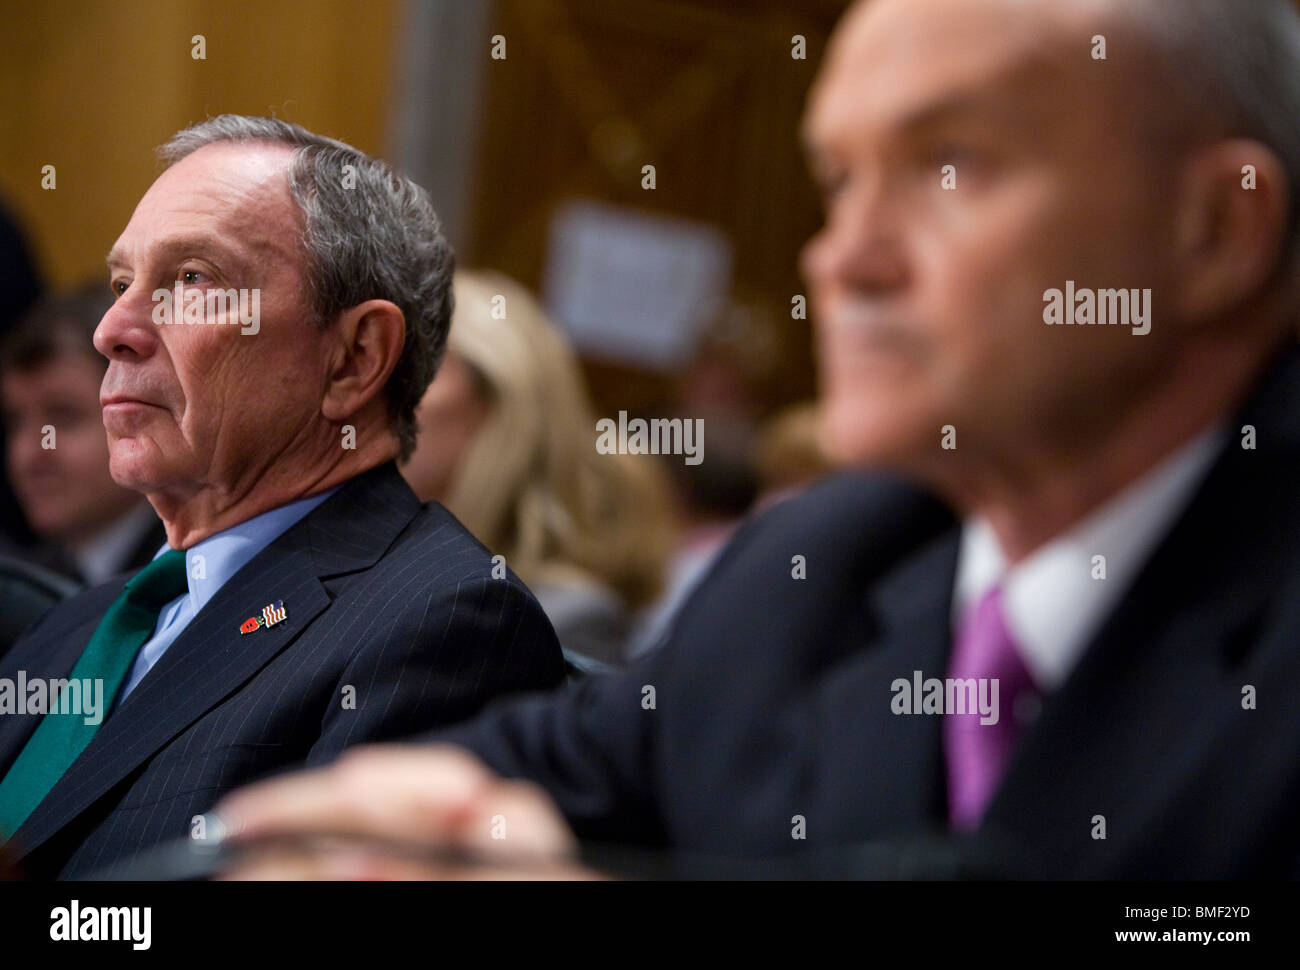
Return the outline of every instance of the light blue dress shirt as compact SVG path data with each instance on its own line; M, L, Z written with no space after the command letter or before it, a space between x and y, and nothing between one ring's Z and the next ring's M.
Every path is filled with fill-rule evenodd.
M133 690L205 605L229 579L275 539L337 491L340 485L328 491L278 507L209 537L192 547L186 554L188 592L165 605L160 612L153 636L141 647L115 702L115 708ZM164 543L154 558L169 550L170 546Z

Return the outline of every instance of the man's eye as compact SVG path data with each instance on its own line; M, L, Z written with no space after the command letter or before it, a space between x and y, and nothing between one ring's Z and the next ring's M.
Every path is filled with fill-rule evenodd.
M974 151L966 146L959 143L943 143L932 147L930 160L933 165L941 167L948 165L952 165L958 168L965 166L973 166L977 160Z
M120 280L113 280L110 284L110 290L115 298L125 293L129 286L127 281L118 279Z
M192 285L198 282L198 278L203 275L200 271L190 270L184 270L181 274L182 282Z

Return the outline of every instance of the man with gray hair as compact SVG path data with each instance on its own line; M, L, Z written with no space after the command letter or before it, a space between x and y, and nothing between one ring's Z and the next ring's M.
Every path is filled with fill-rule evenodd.
M450 324L453 257L425 191L381 161L284 121L226 115L180 131L159 152L167 167L141 200L107 259L114 302L94 333L94 345L109 361L100 394L114 480L145 494L166 526L167 543L140 573L108 582L67 601L32 626L8 654L1 670L0 829L31 874L75 877L168 840L206 837L201 814L217 794L287 766L324 763L348 746L453 723L505 692L554 686L563 676L562 653L532 593L439 505L421 505L395 468L416 439L415 407L435 374Z
M236 792L215 809L238 841L327 829L471 849L506 872L550 859L552 874L578 863L575 837L676 849L726 875L718 856L785 861L766 873L1006 875L1076 878L1244 878L1300 875L1300 542L1300 289L1296 262L1300 184L1300 19L1291 0L863 0L838 26L810 98L803 131L827 218L802 255L818 334L823 436L834 452L867 470L822 484L742 529L680 615L667 646L630 668L560 696L511 702L416 745L352 750L335 765ZM241 875L338 875L356 854L245 858ZM1099 321L1097 294L1138 291L1143 319ZM410 866L371 849L366 872L410 875ZM492 817L510 816L510 845L486 838Z

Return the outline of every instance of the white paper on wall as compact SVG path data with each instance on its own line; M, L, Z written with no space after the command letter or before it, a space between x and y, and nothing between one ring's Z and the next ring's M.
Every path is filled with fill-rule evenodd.
M673 370L690 361L699 333L729 292L732 255L730 243L720 231L710 225L589 201L575 201L559 205L552 219L543 292L549 311L582 353L651 369Z

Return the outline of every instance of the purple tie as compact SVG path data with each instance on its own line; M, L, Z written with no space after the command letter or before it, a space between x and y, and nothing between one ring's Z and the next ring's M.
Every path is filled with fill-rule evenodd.
M966 714L945 713L943 725L947 767L949 818L954 829L975 829L1002 778L1021 734L1014 713L1017 700L1034 685L1006 625L1001 605L1002 589L996 586L983 596L976 609L966 617L950 658L948 678L974 681L997 681L997 723L983 724L978 709ZM976 696L991 696L977 689Z

